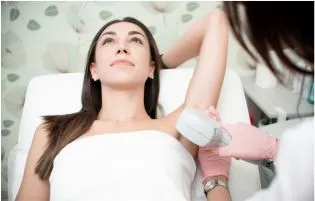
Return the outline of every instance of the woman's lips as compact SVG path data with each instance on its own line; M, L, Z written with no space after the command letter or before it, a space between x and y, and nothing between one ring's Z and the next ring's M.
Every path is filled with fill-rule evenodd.
M135 65L131 62L127 60L121 59L117 60L116 60L109 66L120 65L134 66Z

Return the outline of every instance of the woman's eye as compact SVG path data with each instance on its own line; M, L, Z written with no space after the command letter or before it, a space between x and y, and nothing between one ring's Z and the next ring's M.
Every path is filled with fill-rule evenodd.
M113 42L114 42L113 38L106 38L103 42L102 44L105 45L105 44L109 44Z
M143 44L142 40L138 39L140 38L134 37L129 40L132 42L138 43L142 45Z

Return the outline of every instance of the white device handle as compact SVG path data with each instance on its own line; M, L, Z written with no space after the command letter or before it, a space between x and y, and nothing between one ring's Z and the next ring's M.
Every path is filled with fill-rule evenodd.
M223 146L229 143L231 139L229 135L225 130L220 127L219 123L215 121L206 114L192 108L185 108L181 114L179 118L176 123L176 129L189 140L195 144L201 147L205 147Z

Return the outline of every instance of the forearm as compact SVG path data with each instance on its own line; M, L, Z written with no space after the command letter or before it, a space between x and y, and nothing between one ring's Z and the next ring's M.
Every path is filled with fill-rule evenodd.
M199 60L197 65L195 69L189 85L184 103L184 107L190 108L194 108L198 110L203 111L209 108L210 105L216 107L219 97L222 85L225 72L226 65L227 47L227 41L228 23L225 15L222 10L217 9L212 12L210 16L202 42ZM198 147L183 136L179 139L185 146L194 151L192 152L196 153Z
M180 65L186 61L190 59L199 55L200 50L204 35L209 19L210 15L208 15L199 20L195 22L194 22L184 34L184 35L180 37L170 49L163 54L162 59L165 64L170 68L174 68Z
M185 102L185 107L191 107L196 108L201 110L208 109L210 105L216 106L219 96L223 82L226 66L227 53L228 39L228 23L225 15L223 11L218 8L211 13L206 29L202 43L198 63L188 89Z
M210 201L231 201L231 199L230 194L228 189L222 186L216 186L216 187L207 193L207 200ZM226 178L223 176L212 176L214 177L209 177L205 180L207 181L211 179L219 179L224 181L227 182Z

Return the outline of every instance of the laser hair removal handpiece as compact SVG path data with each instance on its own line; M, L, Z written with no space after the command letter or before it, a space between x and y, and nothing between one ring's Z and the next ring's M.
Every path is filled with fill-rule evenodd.
M224 146L230 143L231 138L227 131L220 127L219 123L212 119L208 115L197 110L192 108L185 108L181 114L179 118L176 123L176 128L182 135L195 144L201 147L213 147Z
M221 127L219 123L214 120L205 113L203 113L195 109L191 108L185 108L181 114L179 118L176 123L176 129L185 137L192 142L200 147L219 147L228 145L232 141L230 134L226 130ZM273 162L265 159L259 160L246 160L242 159L245 161L257 165L268 167L270 167Z

